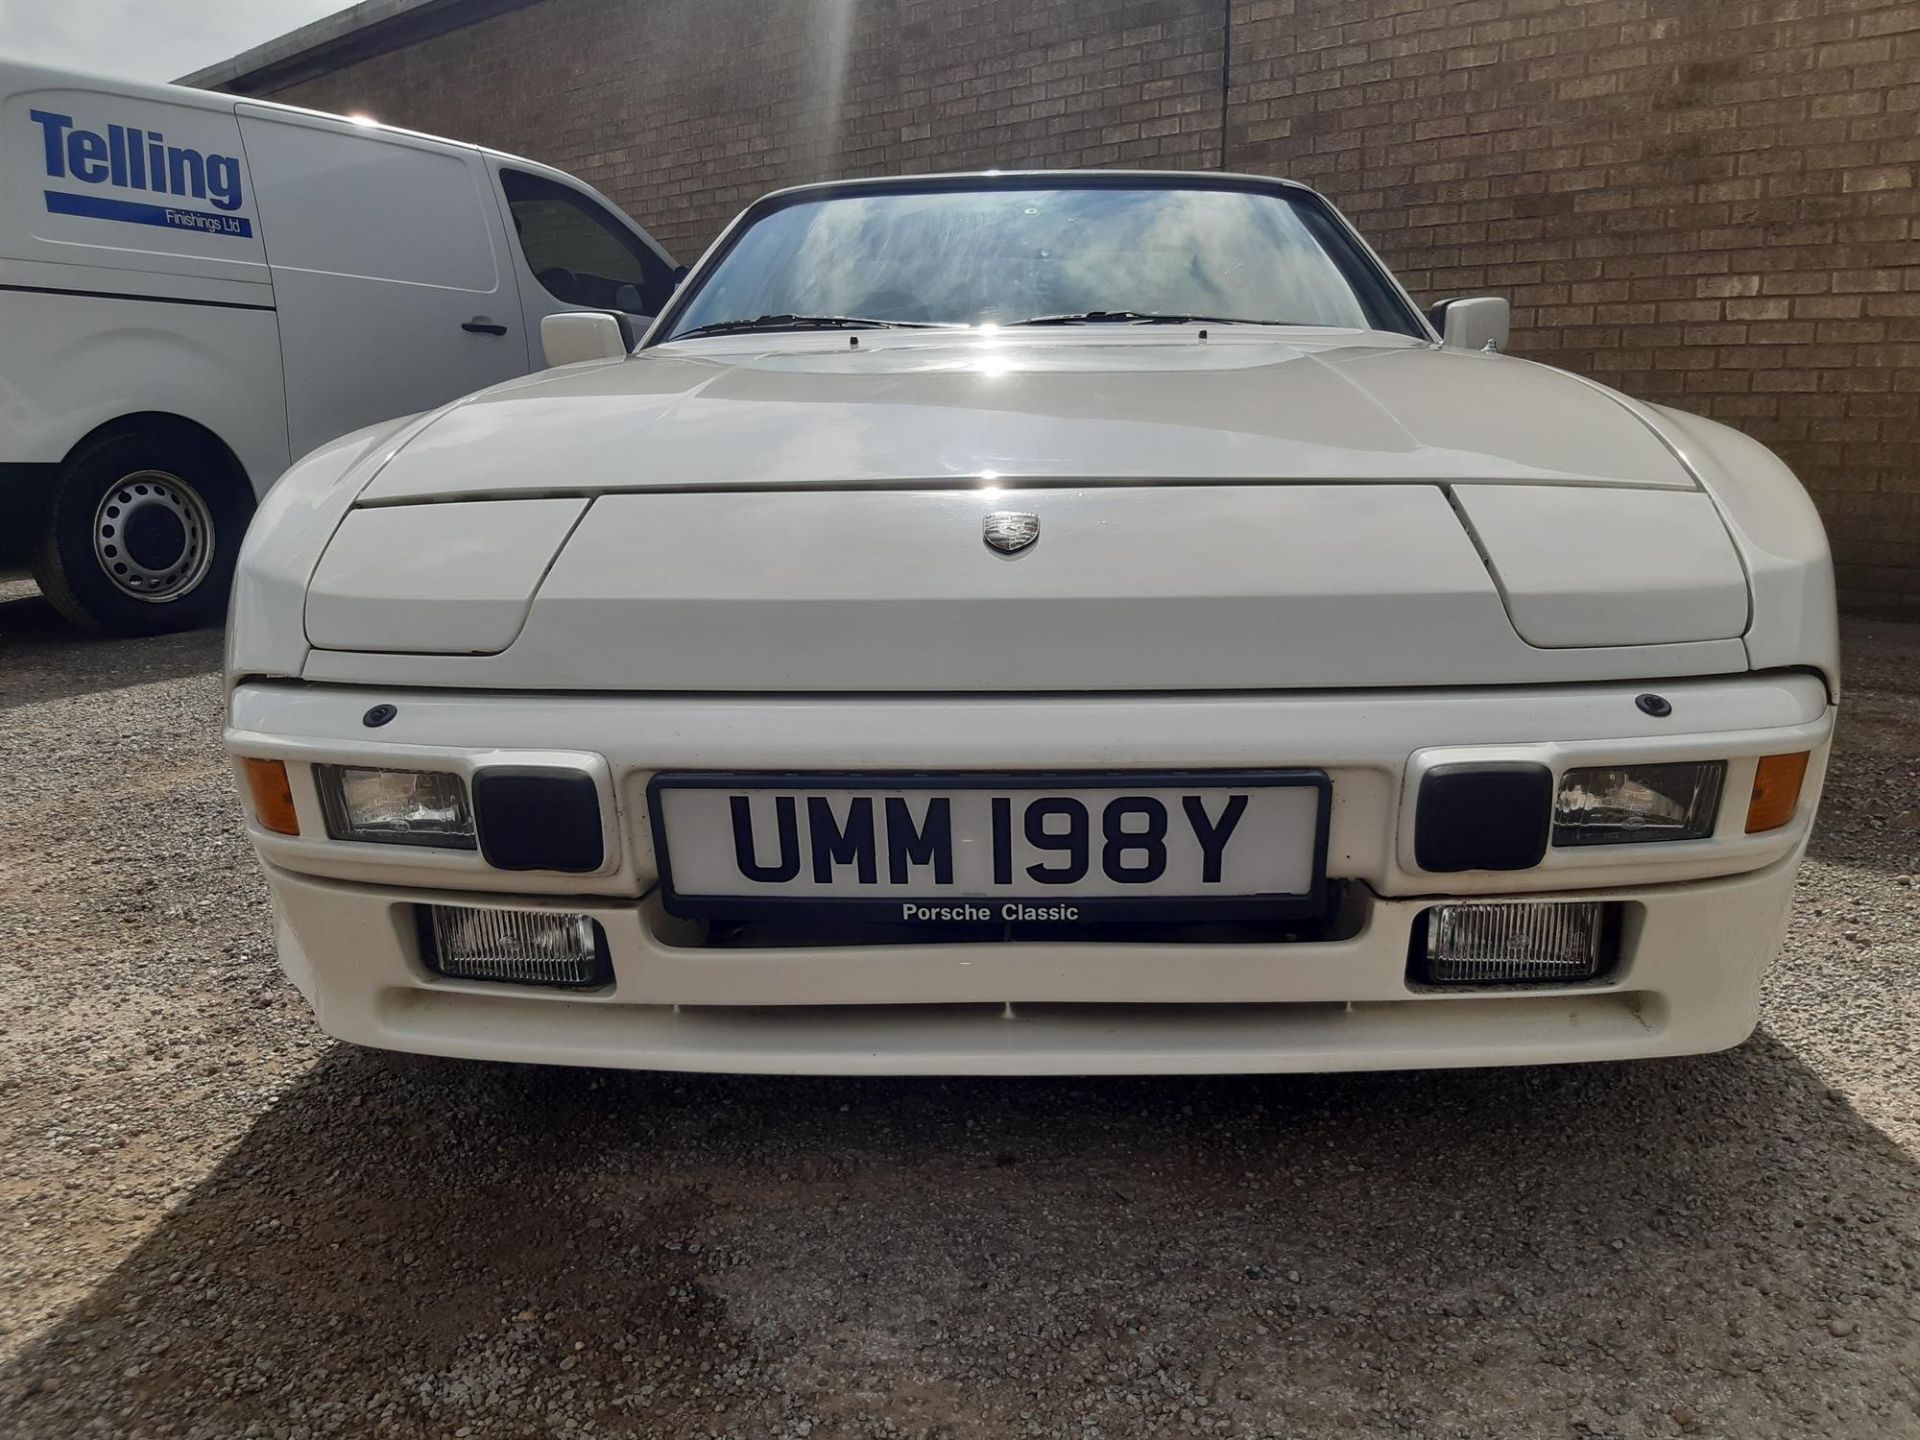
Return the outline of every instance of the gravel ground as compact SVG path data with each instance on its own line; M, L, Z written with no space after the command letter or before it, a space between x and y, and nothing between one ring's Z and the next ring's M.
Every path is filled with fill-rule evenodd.
M1735 1052L1700 1059L1527 1071L1179 1081L913 1082L703 1078L489 1066L382 1054L323 1042L271 960L269 907L238 828L217 740L219 638L209 633L137 643L81 641L20 584L0 599L0 1436L1106 1436L1920 1436L1920 895L1920 627L1858 622L1848 628L1850 696L1822 825L1760 1036Z

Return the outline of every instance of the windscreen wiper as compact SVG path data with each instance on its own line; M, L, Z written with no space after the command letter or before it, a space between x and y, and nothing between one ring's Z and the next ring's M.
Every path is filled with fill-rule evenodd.
M918 322L849 316L829 316L786 314L766 314L755 318L714 322L672 335L671 340L728 334L816 329L887 328L939 328L931 322Z
M1290 322L1203 315L1145 312L1130 310L1091 310L1082 312L1038 316L1016 321L1005 322L1005 326L1055 326L1087 323L1181 324L1196 323L1280 325Z

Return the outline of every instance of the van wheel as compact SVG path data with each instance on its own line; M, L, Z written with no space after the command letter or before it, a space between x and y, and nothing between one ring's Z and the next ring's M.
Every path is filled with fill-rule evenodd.
M34 560L34 576L49 601L74 623L92 631L136 635L179 631L218 622L222 618L239 547L252 507L250 491L234 466L211 442L191 435L131 431L97 437L78 446L56 475L44 534Z

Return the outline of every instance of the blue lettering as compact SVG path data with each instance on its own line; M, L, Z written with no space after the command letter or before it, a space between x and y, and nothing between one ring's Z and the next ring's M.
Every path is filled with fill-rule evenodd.
M61 132L71 127L73 123L72 117L38 110L30 110L29 115L31 120L43 127L46 173L53 178L65 178Z
M107 146L102 136L92 131L76 130L67 137L67 166L75 178L90 184L103 183L108 177Z
M202 152L191 147L166 145L163 135L114 123L106 126L104 133L76 127L72 115L30 109L29 118L42 129L46 175L52 179L76 179L84 183L207 199L220 211L236 211L245 203L239 156Z
M237 158L223 155L209 155L206 164L207 189L216 209L231 211L241 204L241 186Z
M167 151L168 167L168 190L175 195L191 194L202 199L207 195L204 159L198 151L189 148L169 147Z
M109 124L107 133L108 137L111 184L124 188L128 183L127 160L127 136L124 127Z

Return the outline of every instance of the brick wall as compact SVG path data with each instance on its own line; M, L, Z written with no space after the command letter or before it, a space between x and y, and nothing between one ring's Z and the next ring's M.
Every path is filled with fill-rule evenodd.
M744 203L774 187L842 175L1030 165L1213 167L1219 162L1226 0L581 0L538 0L421 43L378 54L291 87L254 92L276 100L330 110L363 111L385 121L526 154L577 174L622 204L680 259L691 260Z
M1490 291L1514 300L1516 350L1746 429L1783 454L1815 494L1834 541L1844 599L1857 608L1920 608L1920 0L817 0L539 0L399 48L342 59L337 69L265 94L517 150L576 173L614 197L683 259L690 259L746 200L773 186L838 175L999 165L1206 167L1227 167L1304 179L1339 202L1421 299Z
M1408 0L1245 0L1235 6L1228 136L1230 165L1292 174L1334 197L1418 296L1499 292L1513 300L1516 349L1646 398L1709 415L1748 431L1783 455L1815 494L1835 547L1844 597L1855 606L1920 608L1920 44L1917 0L1473 0L1424 6Z

